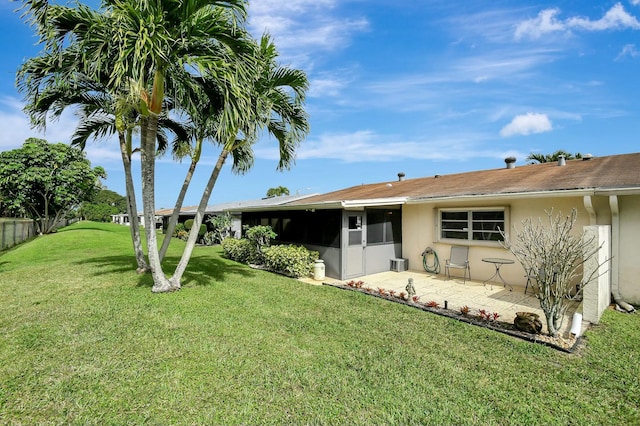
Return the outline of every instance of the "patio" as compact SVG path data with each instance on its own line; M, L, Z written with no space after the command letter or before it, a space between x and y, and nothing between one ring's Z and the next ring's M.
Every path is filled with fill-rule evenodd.
M364 281L364 286L375 289L382 288L388 291L393 290L398 294L406 291L408 279L412 277L416 294L423 303L435 301L442 307L447 303L449 309L458 310L464 306L468 306L472 315L482 309L489 313L499 313L499 321L512 322L517 312L524 311L537 313L543 325L543 333L546 333L545 315L540 308L538 300L531 293L531 288L526 295L523 287L514 286L513 291L499 283L488 283L484 286L482 281L470 280L463 282L462 278L454 278L448 279L443 275L437 275L413 271L395 272L389 271L356 278L355 281ZM580 307L580 302L573 302L568 310L561 330L563 337L568 337L571 326L573 314ZM318 281L311 278L300 279L305 282L314 284L331 283L343 283L347 281L328 278Z

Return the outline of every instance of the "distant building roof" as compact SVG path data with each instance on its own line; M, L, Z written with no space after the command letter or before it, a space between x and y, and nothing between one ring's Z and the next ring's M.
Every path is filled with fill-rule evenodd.
M246 209L258 209L269 206L276 206L300 200L317 194L298 195L288 195L269 197L259 199L231 202L208 205L205 211L208 214L227 212L242 211ZM198 206L188 206L181 209L181 215L195 215ZM173 209L164 209L156 211L156 215L169 216L173 213Z

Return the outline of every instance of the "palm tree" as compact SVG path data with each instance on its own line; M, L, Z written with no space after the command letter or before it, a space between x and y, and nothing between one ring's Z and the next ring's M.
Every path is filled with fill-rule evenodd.
M261 129L266 129L278 142L280 150L279 170L288 169L293 164L295 151L300 142L305 138L309 131L308 117L303 106L309 83L304 72L279 65L276 61L278 54L275 46L268 35L264 35L261 40L258 51L261 67L253 86L252 95L252 109L237 121L236 137L231 137L223 144L216 164L211 174L194 218L194 222L182 257L172 277L173 285L178 285L186 267L197 238L197 232L202 222L207 204L220 172L229 154L233 157L234 165L233 170L238 173L246 172L253 165L253 153L251 146L257 139Z
M540 163L553 162L559 161L558 160L561 155L567 160L574 159L579 159L583 157L580 153L572 154L562 150L558 150L551 154L532 153L525 159L532 162L530 164Z
M161 113L167 87L180 87L179 83L173 84L172 79L188 78L182 70L191 67L202 72L214 72L220 75L222 80L236 82L239 74L251 71L250 61L237 61L235 65L243 65L230 70L218 63L218 52L230 50L242 55L249 40L245 32L238 27L238 18L245 15L244 3L238 0L220 1L192 0L179 1L164 0L139 2L135 0L126 0L121 2L112 2L109 9L115 31L111 32L112 38L103 43L121 52L112 73L112 80L117 84L121 79L130 78L141 82L141 87L149 88L140 92L142 176L142 194L144 215L146 223L154 223L155 201L155 175L156 136L158 128L158 118ZM168 279L162 270L155 232L147 232L147 243L154 284L153 292L171 291L180 288L179 281ZM230 109L223 114L223 118L230 119L239 114L247 106L239 95L241 109ZM220 126L219 132L222 136L229 125L223 121L227 126ZM95 39L87 46L92 48Z
M307 118L298 101L273 107L273 111L289 114L290 118L280 121L264 119L268 112L266 91L256 96L264 67L259 67L266 57L256 54L255 42L250 38L243 26L246 13L244 0L157 0L153 1L123 0L103 0L101 13L82 5L71 7L51 5L41 0L25 0L24 6L41 39L47 55L62 58L72 47L75 53L63 69L49 69L47 73L27 80L28 98L37 99L41 83L54 78L66 79L76 69L92 81L102 82L101 76L109 75L105 86L112 93L118 93L129 82L134 81L139 89L134 103L140 129L140 148L142 164L142 196L145 222L154 223L154 196L156 144L160 118L165 108L167 98L175 100L178 109L189 103L181 90L203 75L215 81L224 105L216 119L215 138L222 146L221 154L202 198L205 202L203 211L221 167L229 153L233 155L235 169L241 171L251 166L252 160L250 145L256 138L257 131L264 123L281 143L281 167L289 165L301 134L307 134L297 123L300 117ZM147 232L148 257L154 283L153 291L171 291L180 287L180 279L192 250L188 244L175 275L169 280L162 270L155 232ZM278 96L277 90L271 90L271 95Z
M290 194L289 189L283 186L277 186L279 187L269 188L266 194L267 197L272 197L277 196L288 195Z

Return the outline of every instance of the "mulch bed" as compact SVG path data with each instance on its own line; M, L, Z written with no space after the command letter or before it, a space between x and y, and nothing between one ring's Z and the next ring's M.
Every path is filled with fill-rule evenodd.
M423 303L410 301L394 295L386 294L382 294L376 290L368 288L359 288L337 283L329 283L325 282L322 284L344 290L355 291L375 297L402 304L424 311L447 317L473 325L483 327L533 343L545 345L557 350L568 353L572 353L581 346L582 338L573 336L569 338L555 337L546 335L529 333L517 329L513 324L502 321L494 320L489 321L481 319L473 314L463 314L457 310L446 309L441 307L430 307Z

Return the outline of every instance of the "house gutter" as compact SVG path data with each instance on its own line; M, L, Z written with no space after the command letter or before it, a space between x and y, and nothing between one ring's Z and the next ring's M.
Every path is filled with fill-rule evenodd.
M620 223L619 212L618 195L611 195L609 198L609 202L612 218L612 243L611 252L612 256L611 263L611 293L614 300L618 306L623 310L630 313L635 312L635 308L630 304L623 300L619 288L619 253Z
M396 197L394 198L380 198L376 199L354 200L346 200L341 202L342 207L346 209L350 208L365 207L387 206L390 205L402 205L407 203L407 197Z
M640 188L636 187L620 187L618 188L595 188L594 195L601 196L616 196L621 195L619 196L630 195L640 195Z
M486 200L491 201L531 198L543 198L554 197L575 196L577 197L623 195L640 195L640 187L619 187L605 188L597 187L595 188L587 188L563 190L522 192L504 193L479 194L459 195L452 195L428 197L424 197L408 198L406 204L418 204L442 201L455 201L466 202Z
M420 204L438 201L454 201L467 202L488 200L489 201L497 201L514 199L533 198L546 198L555 196L559 197L566 196L587 196L594 195L596 190L592 188L588 189L567 190L545 191L521 192L508 193L486 194L464 195L439 196L433 197L424 197L411 199L407 200L407 204Z

